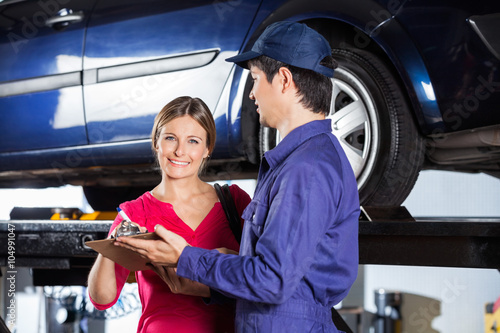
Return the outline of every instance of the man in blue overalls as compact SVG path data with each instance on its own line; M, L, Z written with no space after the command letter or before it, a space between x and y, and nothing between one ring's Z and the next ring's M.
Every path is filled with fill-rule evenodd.
M358 233L359 201L356 181L351 167L336 137L332 134L331 121L324 118L330 112L333 73L337 63L332 59L330 45L320 34L303 24L292 22L277 22L266 29L249 51L227 60L249 69L254 83L249 97L255 101L261 124L278 130L282 140L275 148L265 153L262 159L254 198L241 216L245 220L239 256L191 247L180 237L160 227L155 231L162 237L161 248L136 240L122 240L129 246L159 264L177 266L177 275L210 286L214 299L218 293L237 299L236 318L236 332L337 332L331 317L331 308L346 296L357 275L358 263Z

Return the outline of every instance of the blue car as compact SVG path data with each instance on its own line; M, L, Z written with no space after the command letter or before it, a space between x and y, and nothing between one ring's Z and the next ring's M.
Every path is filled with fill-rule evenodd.
M261 154L277 145L280 139L275 130L260 126L253 102L247 97L252 85L247 72L224 60L249 48L265 27L276 21L286 20L303 22L324 35L331 43L333 55L340 65L335 73L331 115L334 134L338 137L356 174L362 206L391 206L401 204L410 192L422 168L486 173L499 177L500 168L500 2L484 0L461 2L449 0L340 0L336 1L302 0L163 1L159 0L2 0L0 4L0 188L43 187L71 184L83 186L88 202L97 210L114 209L117 203L135 197L159 181L159 173L154 166L149 137L154 117L164 105L175 97L185 95L201 97L213 111L218 132L216 146L205 179L255 178Z

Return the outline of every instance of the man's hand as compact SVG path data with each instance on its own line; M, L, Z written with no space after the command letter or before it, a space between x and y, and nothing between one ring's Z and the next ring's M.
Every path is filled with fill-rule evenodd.
M162 239L156 240L150 240L136 239L128 237L119 237L114 243L115 246L120 246L131 250L150 260L154 264L163 266L176 267L180 256L185 247L190 245L182 237L164 228L163 226L157 225L155 228L155 233Z
M156 265L151 265L152 268L168 286L173 294L182 294L186 295L206 297L210 297L210 291L209 287L203 284L184 278L177 276L176 272L176 268L171 267L167 267Z

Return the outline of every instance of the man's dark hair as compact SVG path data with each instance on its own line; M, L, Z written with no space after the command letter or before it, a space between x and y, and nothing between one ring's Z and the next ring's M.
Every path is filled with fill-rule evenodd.
M332 95L332 82L330 78L314 71L293 66L263 55L248 61L248 66L255 66L261 70L266 74L267 81L271 83L274 77L278 72L281 67L285 67L289 69L293 76L298 92L301 97L300 102L304 107L315 113L323 113L328 116L330 110L330 106ZM337 67L337 63L330 55L321 61L321 65L334 69Z

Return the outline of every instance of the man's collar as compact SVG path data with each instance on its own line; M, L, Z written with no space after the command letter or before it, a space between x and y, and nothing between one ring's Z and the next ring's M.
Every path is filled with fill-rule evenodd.
M298 127L293 130L274 148L264 154L264 157L267 161L271 169L282 162L284 160L300 145L314 136L325 133L331 133L332 129L331 124L331 119L327 119L323 120L315 120Z

